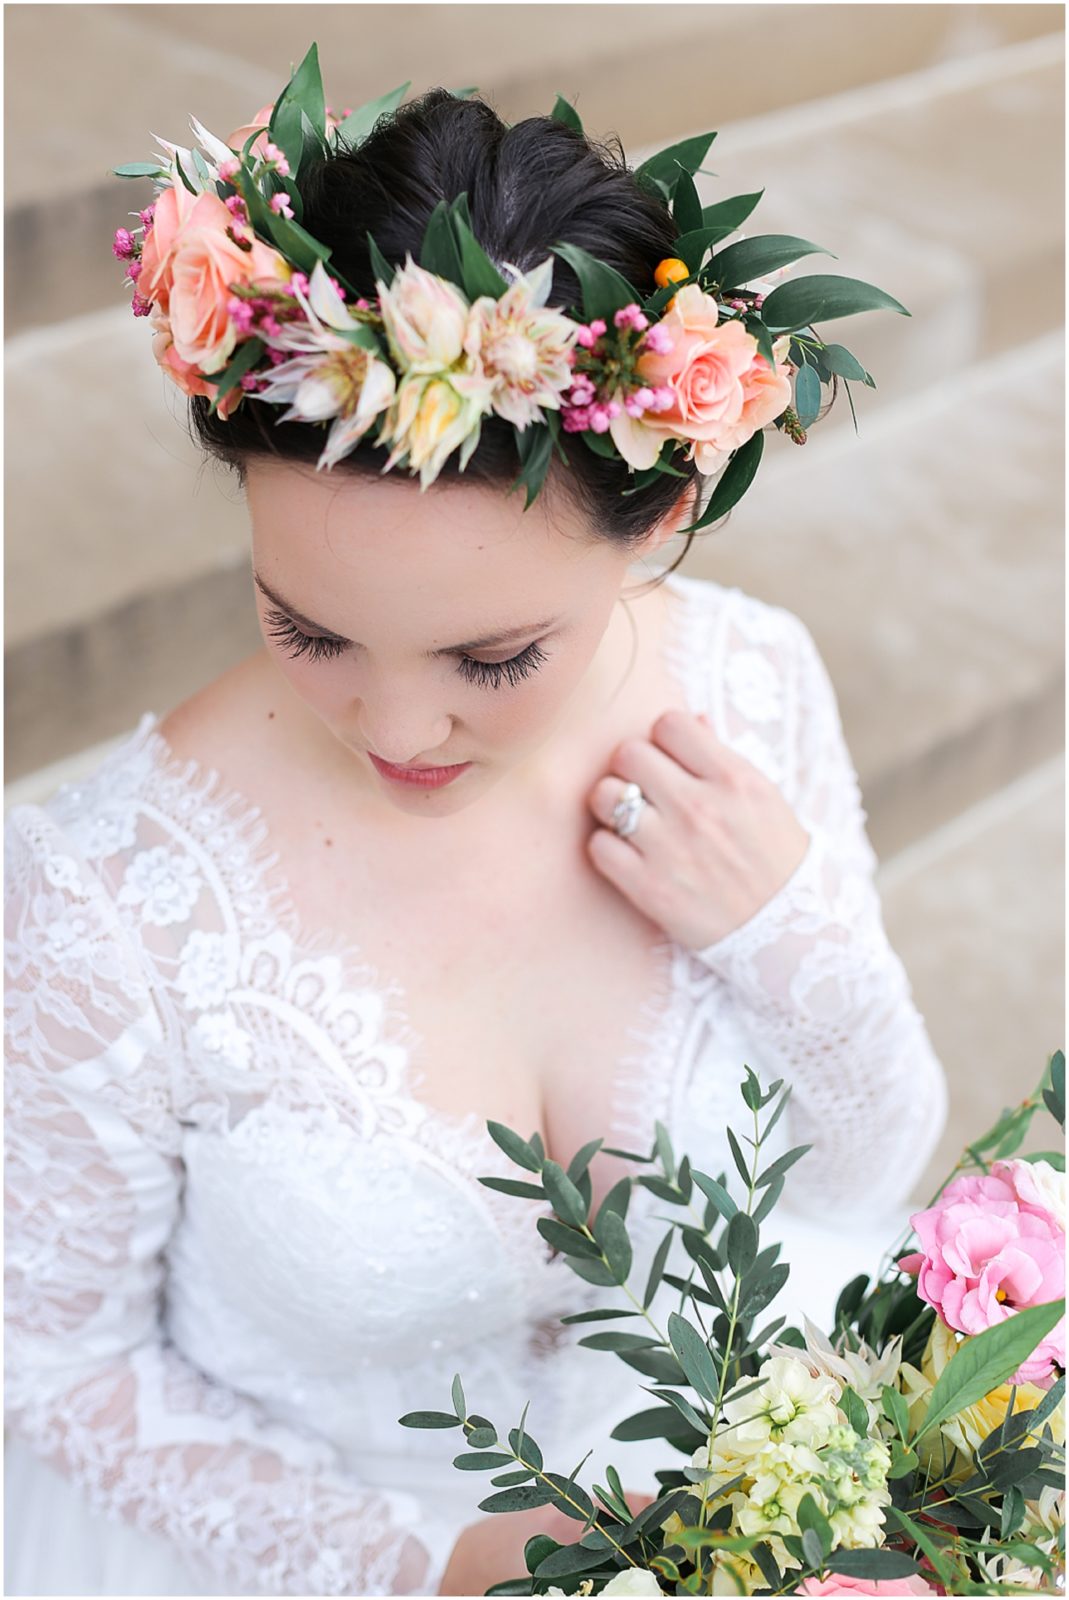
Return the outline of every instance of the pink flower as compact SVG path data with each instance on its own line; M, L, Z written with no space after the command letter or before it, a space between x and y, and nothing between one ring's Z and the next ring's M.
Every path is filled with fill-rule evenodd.
M114 255L119 259L129 259L135 254L135 242L131 233L126 228L118 228L115 233L112 247Z
M823 1579L812 1577L806 1579L796 1593L808 1596L849 1596L854 1595L877 1596L934 1596L940 1592L934 1589L918 1574L912 1574L905 1578L890 1580L874 1580L839 1574L832 1574Z
M786 407L792 394L789 376L776 364L772 369L758 352L755 338L736 320L720 325L717 302L696 284L687 284L675 294L671 309L658 325L671 340L671 349L662 354L647 345L636 363L636 374L643 384L669 391L672 403L639 420L624 414L614 420L613 441L633 467L652 467L666 436L691 441L691 456L704 474L718 471L731 453Z
M257 112L249 123L238 128L229 134L225 141L227 145L240 152L245 142L257 128L264 130L253 144L250 154L262 156L267 142L266 131L274 107L274 103L268 103Z
M184 360L175 348L168 317L156 305L152 308L151 321L155 331L152 348L155 359L167 375L185 394L214 397L218 386L208 382L200 375L196 364ZM225 421L242 398L242 387L235 387L228 392L218 406L218 413Z
M294 212L290 200L285 192L281 191L273 195L269 203L269 208L277 215L281 215L288 218L293 218Z
M1058 1189L1047 1163L1012 1160L994 1163L987 1174L964 1174L949 1184L935 1205L910 1216L922 1249L900 1261L904 1270L918 1273L917 1292L951 1328L972 1336L1007 1319L1020 1309L1047 1304L1064 1296L1065 1224L1050 1204ZM1054 1378L1054 1365L1065 1367L1064 1318L1017 1370L1011 1381L1049 1387Z
M219 163L217 170L219 178L225 181L231 181L240 171L241 163L235 156Z

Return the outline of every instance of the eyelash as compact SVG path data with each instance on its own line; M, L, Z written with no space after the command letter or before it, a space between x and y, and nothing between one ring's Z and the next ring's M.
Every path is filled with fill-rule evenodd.
M507 677L510 688L537 670L548 657L536 640L514 657L502 662L483 662L463 655L459 657L459 671L469 681L485 687L499 688ZM343 641L309 635L299 630L286 614L276 609L265 613L269 634L290 648L286 651L292 660L304 656L315 662L336 658L347 646Z

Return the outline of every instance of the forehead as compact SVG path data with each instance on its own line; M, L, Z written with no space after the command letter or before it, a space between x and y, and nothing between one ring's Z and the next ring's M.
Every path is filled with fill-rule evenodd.
M308 615L324 614L324 603L353 608L368 628L378 615L433 613L477 632L545 616L619 565L619 553L608 540L592 538L575 513L544 492L527 511L522 490L509 496L503 487L455 483L432 485L424 492L410 475L345 476L257 461L249 464L246 489L257 573Z

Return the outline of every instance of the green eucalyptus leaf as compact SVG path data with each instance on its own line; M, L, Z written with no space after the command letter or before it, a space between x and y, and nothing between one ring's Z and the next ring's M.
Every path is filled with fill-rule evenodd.
M912 1558L899 1551L884 1548L862 1549L840 1549L828 1556L826 1564L829 1570L855 1577L889 1581L918 1573L920 1569L917 1562Z
M478 1503L478 1509L490 1513L500 1513L527 1510L550 1504L555 1498L553 1492L547 1485L538 1484L517 1487L503 1490Z
M871 376L857 360L850 351L840 344L830 344L822 347L817 353L831 372L845 379L860 381L871 387L876 387Z
M581 1234L552 1218L539 1217L536 1221L537 1230L552 1246L566 1256L592 1260L592 1264L602 1265L600 1249Z
M370 232L366 232L366 236L370 262L375 280L388 289L392 284L395 271L395 266L386 260Z
M577 1182L582 1173L586 1171L593 1157L601 1148L603 1144L603 1139L599 1138L589 1142L582 1147L571 1160L567 1169L567 1175L573 1182Z
M821 383L816 371L812 366L806 365L798 370L795 378L794 403L798 418L798 424L803 429L809 428L818 416L821 403Z
M157 162L134 162L110 169L115 176L136 178L141 176L164 177L168 175L168 169L163 167Z
M743 287L812 253L825 253L836 259L833 253L807 240L789 235L762 235L747 238L725 247L713 256L710 268L716 282L725 290Z
M593 1502L582 1488L572 1480L554 1472L546 1472L545 1477L556 1492L554 1502L563 1513L575 1520L584 1521L594 1512Z
M467 1442L470 1447L476 1450L488 1450L498 1442L496 1430L492 1427L485 1428L475 1427L468 1435Z
M544 1464L542 1452L535 1440L520 1427L510 1431L509 1442L514 1453L528 1466L540 1471Z
M477 1451L466 1455L458 1455L453 1461L453 1466L462 1471L491 1471L500 1468L513 1466L513 1458L507 1454L485 1451Z
M691 137L666 147L648 158L634 169L634 177L640 181L650 179L671 185L676 176L677 165L692 175L698 171L717 135L716 131Z
M672 1347L692 1387L706 1400L714 1402L718 1391L717 1373L709 1349L701 1335L693 1326L677 1313L671 1313L668 1320L668 1332Z
M678 1411L670 1404L645 1410L625 1419L613 1429L610 1437L621 1442L631 1442L656 1438L672 1439L682 1432Z
M534 1576L539 1583L549 1579L554 1579L584 1572L602 1565L605 1558L603 1552L583 1549L578 1546L558 1546L553 1552L543 1558L535 1569Z
M363 142L380 116L391 113L398 107L411 85L409 81L353 110L335 129L335 138L355 147Z
M446 279L458 288L463 286L463 272L460 251L452 222L449 205L445 200L439 200L431 213L426 226L420 248L419 263L426 271Z
M804 328L818 320L837 318L872 310L892 310L907 316L911 315L902 304L885 292L863 281L834 275L811 274L782 283L763 300L761 317L773 333L791 332Z
M560 1318L561 1324L572 1324L638 1316L639 1312L629 1309L599 1308L568 1315Z
M558 93L552 110L550 114L551 119L562 123L582 135L584 131L580 117L575 108L571 103Z
M632 1264L632 1248L625 1223L615 1211L607 1211L600 1223L600 1232L598 1237L608 1263L614 1274L617 1282L621 1284L625 1283L630 1272Z
M471 303L483 295L497 300L507 291L508 283L474 235L465 216L454 207L452 221L459 247L463 289Z
M406 1414L399 1419L399 1424L406 1427L426 1429L434 1429L449 1428L461 1426L461 1422L457 1417L444 1413L429 1411L419 1411Z
M851 1386L844 1386L839 1403L855 1433L862 1438L868 1437L868 1411L862 1399Z
M483 1177L478 1180L483 1186L496 1191L515 1196L542 1200L546 1199L545 1191L539 1186L523 1183L522 1181L495 1177Z
M798 1160L812 1149L812 1145L803 1145L791 1149L770 1164L755 1180L755 1187L760 1188L773 1181L782 1174L789 1170Z
M694 1171L692 1175L694 1182L701 1191L712 1203L717 1211L726 1221L738 1212L738 1207L724 1186L706 1174Z
M654 1299L662 1278L674 1235L674 1228L670 1228L663 1238L653 1258L642 1303L644 1309L648 1309Z
M659 1341L648 1336L633 1334L621 1331L608 1331L590 1335L578 1340L579 1344L590 1349L610 1351L630 1351L657 1348Z
M529 1170L540 1172L542 1163L524 1139L503 1124L493 1121L487 1121L487 1129L494 1142L517 1164Z
M456 1374L452 1380L451 1395L454 1408L457 1416L462 1420L466 1418L467 1413L466 1402L460 1376Z
M720 478L705 510L698 520L680 531L684 533L700 530L726 514L748 489L760 463L764 444L764 432L758 429L750 439L733 453ZM745 1180L748 1185L749 1177L747 1172Z
M672 216L681 235L702 228L703 224L702 204L692 176L685 167L680 166L672 191Z
M752 1218L743 1212L737 1212L728 1224L726 1240L727 1261L737 1277L741 1277L752 1265L757 1255L758 1241L758 1232Z
M538 1534L529 1539L524 1548L524 1559L529 1573L534 1574L540 1562L562 1547L548 1535Z
M543 1164L541 1174L543 1186L558 1216L577 1229L585 1227L587 1220L587 1208L579 1191L558 1163L547 1159Z
M617 1286L617 1281L611 1269L601 1260L594 1260L577 1257L567 1257L567 1264L574 1273L585 1281L598 1286Z
M571 266L579 281L582 297L582 312L587 321L602 317L610 325L615 311L632 302L640 303L642 297L621 274L577 245L562 243L551 246L552 253L560 256Z
M929 1400L927 1414L915 1438L919 1438L946 1420L972 1405L1009 1379L1016 1370L1064 1315L1065 1298L1052 1303L1019 1310L1005 1320L970 1338L957 1349L938 1378Z
M630 1197L632 1182L630 1178L626 1177L619 1180L607 1193L597 1214L593 1230L597 1237L597 1229L601 1222L603 1213L607 1211L614 1211L622 1218L626 1218Z

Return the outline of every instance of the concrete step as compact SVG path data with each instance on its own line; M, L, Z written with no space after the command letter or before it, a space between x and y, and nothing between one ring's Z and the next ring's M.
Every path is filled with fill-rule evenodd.
M850 429L800 448L779 437L772 441L755 483L718 532L696 535L685 569L733 585L797 612L810 626L839 696L846 737L862 780L874 847L885 858L1064 747L1063 491L1062 470L1064 355L1061 334L1051 334L958 374L865 420L859 438Z
M614 11L610 30L602 6L570 5L566 31L556 7L362 5L357 28L349 11L331 4L263 8L253 30L244 5L73 5L63 8L63 51L55 50L56 14L44 6L13 6L5 17L5 83L11 128L34 132L10 143L6 175L7 331L51 323L60 305L66 317L113 305L122 295L109 241L128 210L148 203L151 186L114 179L111 166L150 155L154 132L181 142L191 113L221 135L276 94L312 39L318 40L328 96L339 105L359 103L411 78L413 95L437 84L480 87L509 121L549 111L558 90L573 99L596 136L618 133L632 161L641 159L641 147L665 144L683 128L724 128L848 89L869 91L883 80L942 63L967 62L1052 32L1063 24L1060 6L1019 4L843 7L839 5L658 5L655 26L648 11L626 6ZM1014 175L1031 177L1023 161Z
M803 257L773 281L831 272L873 283L903 303L911 315L886 312L824 320L817 330L826 341L846 344L872 375L880 393L898 398L924 388L939 376L1061 326L1064 321L1064 33L1055 32L994 52L943 62L900 78L726 127L706 160L718 177L697 179L704 204L729 194L767 191L743 231L798 236L836 252ZM821 427L852 427L849 405L843 394ZM876 391L854 385L855 405L861 418L876 410Z
M1065 939L1063 907L1065 812L1065 759L1060 756L1036 768L883 864L879 878L886 930L910 977L914 998L926 1022L936 1052L946 1068L950 1093L949 1124L914 1195L919 1205L925 1203L956 1162L966 1143L984 1134L1007 1106L1019 1104L1035 1088L1050 1053L1065 1046ZM1061 1133L1046 1111L1038 1112L1023 1151L1061 1148Z

